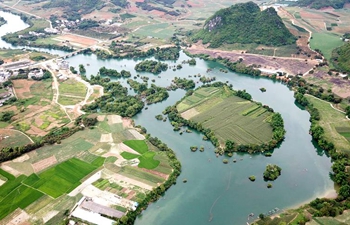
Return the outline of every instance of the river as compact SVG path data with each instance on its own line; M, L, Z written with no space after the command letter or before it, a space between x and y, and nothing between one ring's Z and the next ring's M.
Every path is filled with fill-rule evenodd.
M21 20L20 16L16 15L13 14L8 12L0 11L0 17L3 17L7 22L7 23L0 27L0 38L8 33L12 33L20 31L30 26ZM66 52L58 50L50 49L37 48L25 46L15 46L0 39L0 48L2 48L23 49L24 48L30 50L34 50L49 53L55 55L63 55L67 54Z
M162 86L168 86L174 77L186 77L197 74L216 77L218 81L228 82L233 85L233 89L245 89L252 95L254 100L268 105L281 114L285 123L286 134L285 139L279 148L274 151L272 157L266 157L262 155L236 154L231 158L229 164L222 164L223 157L215 158L214 147L208 142L202 140L202 135L196 132L180 134L172 130L170 123L155 120L155 115L160 114L166 106L172 105L184 95L184 90L172 91L166 101L148 106L148 110L144 110L133 118L136 124L144 126L151 135L159 138L176 152L178 158L182 164L182 172L176 185L172 186L159 201L150 205L136 221L136 225L147 224L157 225L198 224L246 224L248 215L253 212L256 216L276 208L283 209L297 206L314 198L322 196L329 192L334 192L333 183L328 176L331 169L331 159L313 144L309 131L310 124L308 112L299 108L294 102L293 92L284 85L265 78L253 77L232 72L224 73L219 71L223 66L217 63L197 59L197 66L183 65L183 69L176 71L169 70L157 76L149 73L139 73L141 75L150 77L149 84L153 78L156 84ZM137 74L134 67L138 60L100 60L94 55L78 55L67 59L71 65L76 67L83 61L88 75L97 73L98 69L103 66L109 68L129 70L133 76ZM268 163L279 165L282 169L282 174L276 181L272 182L274 188L268 189L267 184L263 179L263 171ZM198 151L194 153L188 148L192 145L202 145L206 148L203 153ZM167 61L168 65L175 65L189 58L182 52L177 62ZM254 174L257 179L253 183L247 178ZM258 89L262 87L266 88L267 92L263 93ZM120 79L121 83L127 85L125 79ZM183 183L182 179L187 179L188 183ZM206 73L209 67L213 71ZM236 163L231 162L235 157Z

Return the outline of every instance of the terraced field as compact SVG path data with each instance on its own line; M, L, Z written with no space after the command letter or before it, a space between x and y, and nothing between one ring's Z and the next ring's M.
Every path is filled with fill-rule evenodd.
M272 126L268 123L272 114L260 105L256 103L246 100L228 93L228 91L222 89L210 87L211 88L202 88L195 91L194 95L187 97L178 105L178 109L186 119L190 119L198 123L200 123L206 128L210 128L215 134L221 143L223 143L227 140L232 140L239 144L260 144L271 140L272 134Z

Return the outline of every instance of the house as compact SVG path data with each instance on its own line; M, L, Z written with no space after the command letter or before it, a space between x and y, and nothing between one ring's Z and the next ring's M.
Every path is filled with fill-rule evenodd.
M41 78L42 78L44 74L43 70L41 68L40 70L36 70L29 72L28 77L29 79L33 79L33 77L38 78L36 79Z

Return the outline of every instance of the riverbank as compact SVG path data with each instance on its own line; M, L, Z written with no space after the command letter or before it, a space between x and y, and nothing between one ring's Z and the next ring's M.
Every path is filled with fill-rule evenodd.
M185 50L192 54L204 54L209 55L213 58L226 58L233 62L241 60L245 64L248 66L253 65L257 68L261 68L262 70L277 71L290 75L305 74L318 64L317 60L308 59L304 59L289 57L278 57L258 55L247 53L243 51L226 51L215 49L208 49L201 45L194 44L189 48Z

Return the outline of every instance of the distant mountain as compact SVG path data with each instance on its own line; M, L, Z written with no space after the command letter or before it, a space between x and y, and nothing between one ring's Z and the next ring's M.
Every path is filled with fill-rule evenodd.
M346 44L334 50L333 51L332 59L331 59L334 66L339 70L345 72L350 72L350 43L346 43Z
M296 2L295 3L295 4L303 7L308 7L316 9L319 9L327 7L331 7L335 9L338 9L343 8L346 3L350 3L350 0L300 0Z
M261 12L258 5L252 2L242 3L234 5L228 8L222 9L218 11L206 21L203 28L192 35L192 40L195 41L202 40L204 44L210 43L210 47L216 48L225 43L231 44L232 43L240 43L245 44L254 43L272 46L278 46L291 44L295 43L296 39L285 26L281 18L277 14L274 8L269 8Z

